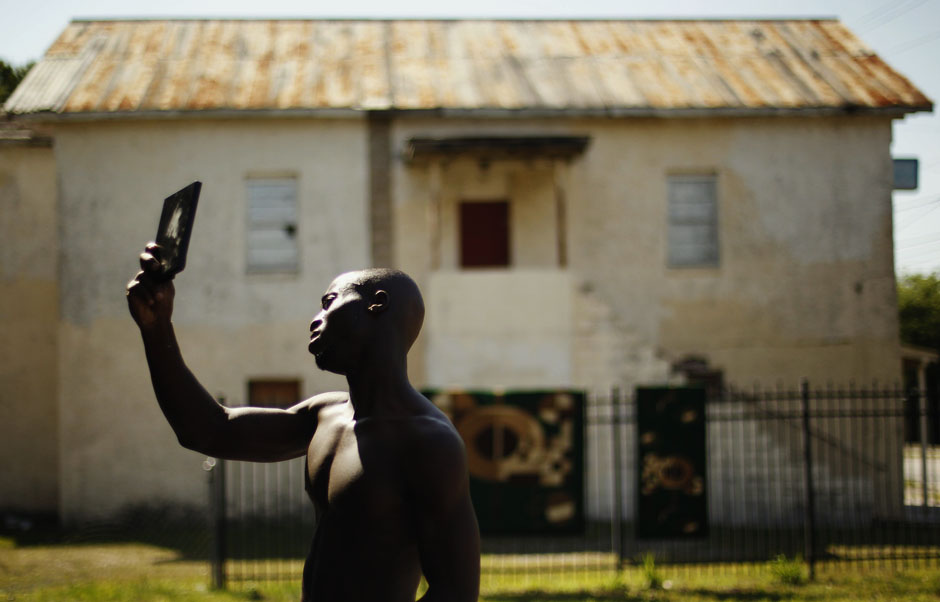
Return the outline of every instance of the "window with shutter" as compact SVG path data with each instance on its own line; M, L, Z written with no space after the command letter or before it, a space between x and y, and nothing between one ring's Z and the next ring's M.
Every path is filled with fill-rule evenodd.
M675 175L668 178L668 266L673 267L713 267L719 264L718 216L717 207L716 177L712 175Z
M298 224L297 215L297 183L295 178L247 179L248 214L247 219L247 271L252 272L297 272L299 265L299 253L297 237Z

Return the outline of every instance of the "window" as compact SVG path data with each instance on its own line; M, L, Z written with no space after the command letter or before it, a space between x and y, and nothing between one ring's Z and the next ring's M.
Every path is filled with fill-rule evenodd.
M300 401L300 383L296 380L288 380L261 379L248 381L248 404L252 406L280 408L288 408Z
M672 267L700 267L717 266L719 261L716 177L711 175L675 175L668 178L668 264Z
M484 202L461 202L459 208L460 248L460 265L464 268L491 267L508 267L510 258L509 225L509 203L505 201L488 201Z
M298 267L297 220L297 184L295 178L260 178L247 180L248 213L247 256L247 268L249 272L296 272Z

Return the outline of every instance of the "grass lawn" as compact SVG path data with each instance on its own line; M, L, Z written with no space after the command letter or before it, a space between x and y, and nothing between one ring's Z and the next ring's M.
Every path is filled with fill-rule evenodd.
M481 602L518 602L555 601L578 602L618 600L712 602L724 600L766 601L817 601L896 600L932 602L940 601L940 566L899 571L847 564L822 567L815 583L797 583L804 577L801 566L792 562L777 566L702 567L692 570L663 567L632 568L619 575L599 570L587 573L559 572L549 575L484 575ZM224 602L250 600L295 601L299 599L299 583L251 585L240 584L227 591L210 591L207 562L187 559L172 549L141 543L92 543L17 545L14 539L0 537L0 601L28 600L40 602L84 601L123 602ZM659 589L650 589L646 583L651 575L662 581Z

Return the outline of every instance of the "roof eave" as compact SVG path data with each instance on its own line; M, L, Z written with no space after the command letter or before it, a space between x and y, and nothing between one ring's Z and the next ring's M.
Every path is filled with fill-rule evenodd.
M847 106L841 107L779 107L663 108L641 107L567 108L539 107L513 108L430 108L424 109L390 108L315 108L293 109L215 109L193 110L97 112L66 112L44 111L8 114L8 119L22 122L47 123L111 121L219 119L243 119L247 118L270 119L322 118L359 119L370 113L381 112L397 117L491 118L495 119L522 118L710 118L863 115L899 118L912 113L933 111L933 102L920 105L908 105L877 107Z

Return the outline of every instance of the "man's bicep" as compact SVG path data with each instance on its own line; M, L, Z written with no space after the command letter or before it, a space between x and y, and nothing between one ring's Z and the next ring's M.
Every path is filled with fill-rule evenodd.
M429 586L427 594L422 600L428 602L439 599L457 602L476 601L479 593L480 563L480 544L478 526L469 495L466 495L454 505L446 515L428 515L422 522L422 532L419 536L422 570Z
M221 431L222 435L214 444L219 456L229 459L262 462L280 461L302 456L306 451L316 427L318 410L321 405L315 397L287 409L252 407L253 406L230 408L226 410L226 427Z
M429 466L419 472L424 479L417 492L420 500L418 504L419 544L423 572L429 586L427 594L422 600L434 600L475 601L478 597L480 564L480 542L477 522L470 498L465 453L458 437L456 441L443 444L437 453L428 456Z

